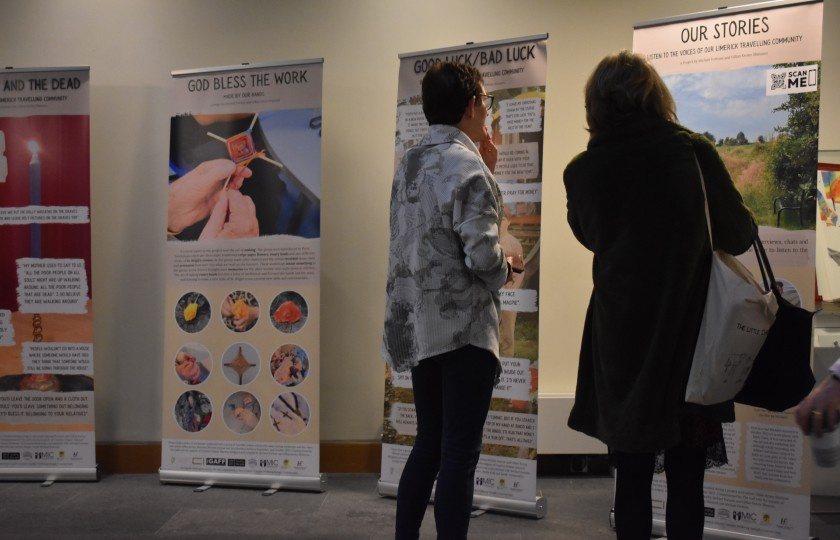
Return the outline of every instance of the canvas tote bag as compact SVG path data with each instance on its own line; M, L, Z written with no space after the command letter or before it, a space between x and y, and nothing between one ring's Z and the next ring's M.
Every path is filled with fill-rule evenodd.
M705 405L711 405L731 400L741 389L775 319L778 304L772 292L761 287L750 272L734 256L713 248L710 277L704 313L696 344L684 401ZM713 242L708 202L703 174L695 156L703 190L707 225L710 241Z

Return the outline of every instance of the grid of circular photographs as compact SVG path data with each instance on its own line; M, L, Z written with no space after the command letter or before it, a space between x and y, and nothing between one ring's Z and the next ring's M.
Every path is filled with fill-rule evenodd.
M293 344L285 344L277 348L272 355L270 361L270 368L272 376L274 380L284 386L289 387L297 386L305 380L309 373L309 359L305 350L297 345Z
M295 343L287 343L275 348L268 363L270 377L282 387L293 388L303 383L310 373L310 359L305 349ZM303 395L294 391L284 391L273 399L270 408L270 424L278 433L294 437L305 430L310 420L310 405ZM262 369L260 352L247 342L235 342L226 348L217 365L229 382L238 386L245 386L256 380ZM227 329L237 333L247 332L256 325L260 317L260 302L254 294L245 290L234 290L222 298L219 307L220 319ZM200 385L210 377L214 370L214 358L206 346L197 342L188 342L181 346L174 358L174 369L179 381L188 386ZM232 393L226 398L222 407L222 418L226 427L233 433L248 434L260 424L262 408L255 393L241 390ZM281 333L292 334L301 330L307 322L309 311L305 298L296 291L283 291L270 302L268 315L273 327ZM209 395L197 390L189 390L180 394L174 405L174 420L184 432L200 432L211 424L214 408ZM185 333L194 334L206 329L214 313L208 298L199 291L190 291L180 297L176 303L174 313L176 323Z

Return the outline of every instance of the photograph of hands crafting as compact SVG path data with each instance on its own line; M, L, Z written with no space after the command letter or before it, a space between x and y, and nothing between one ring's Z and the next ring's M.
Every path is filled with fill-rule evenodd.
M295 120L303 114L302 128L317 136L316 124L320 121L317 111L293 111L288 113L278 112L261 115L254 113L182 116L172 117L170 168L168 232L171 238L185 240L225 238L230 239L277 234L291 234L311 238L319 236L319 221L320 203L307 187L290 173L271 148L272 144L282 149L283 137L269 138L275 133L271 127L277 124L291 124L289 117ZM253 151L247 154L237 145L248 144ZM250 135L246 141L242 136L244 132Z
M840 0L773 0L728 6L709 0L572 1L246 0L0 0L0 205L0 539L99 539L264 538L332 540L833 540L840 536L840 91ZM55 300L77 278L87 281L70 309Z

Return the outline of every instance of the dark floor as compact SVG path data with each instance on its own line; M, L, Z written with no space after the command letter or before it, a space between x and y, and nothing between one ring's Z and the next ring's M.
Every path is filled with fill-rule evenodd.
M200 537L206 539L269 537L273 538L386 540L391 538L396 501L377 495L377 474L327 474L327 489L324 493L280 492L264 497L261 490L215 487L201 493L194 492L194 486L160 484L158 474L104 476L99 482L57 483L45 488L36 482L0 482L0 536L3 540L43 538L81 539L96 538L127 539ZM613 493L613 480L610 476L571 475L538 477L538 488L547 500L547 517L537 520L488 512L472 519L470 538L503 540L582 539L611 539L615 537L609 525L609 514ZM840 498L812 497L811 535L822 540L840 539L840 514ZM430 507L423 525L423 539L434 539L434 525Z

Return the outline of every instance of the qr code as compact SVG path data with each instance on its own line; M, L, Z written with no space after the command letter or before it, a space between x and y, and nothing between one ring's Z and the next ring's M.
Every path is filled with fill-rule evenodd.
M771 91L785 88L786 76L785 72L780 74L771 74L772 83L771 87Z

